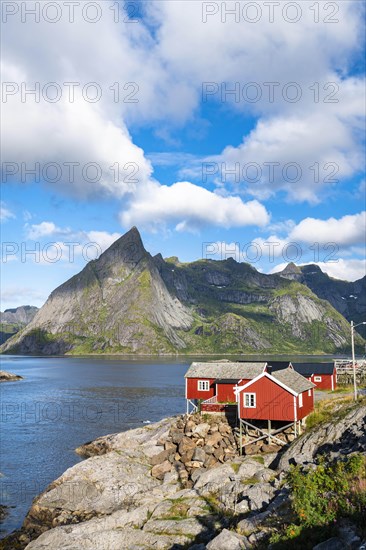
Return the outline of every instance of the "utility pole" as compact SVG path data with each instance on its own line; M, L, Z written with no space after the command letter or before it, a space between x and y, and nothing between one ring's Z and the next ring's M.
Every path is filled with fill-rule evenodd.
M366 321L360 323L356 325L355 325L353 321L351 321L351 337L352 357L353 378L354 394L354 400L357 401L357 390L356 369L355 354L354 343L354 329L359 326L361 325L365 325Z

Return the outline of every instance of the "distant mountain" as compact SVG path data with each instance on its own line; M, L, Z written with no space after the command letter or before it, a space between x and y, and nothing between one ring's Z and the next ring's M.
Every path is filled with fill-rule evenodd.
M320 298L326 300L349 321L353 320L356 324L366 320L366 275L362 278L354 282L342 281L331 277L325 273L315 264L300 266L290 263L286 267L280 274L282 277L305 284L309 288ZM366 326L361 325L356 329L365 339L366 335Z
M238 353L255 352L314 353L342 351L349 347L350 331L346 319L326 301L320 299L304 284L277 275L267 275L260 273L250 265L229 259L224 261L202 260L185 264L176 257L165 259L159 254L153 257L145 250L138 229L132 228L97 259L88 263L83 270L52 292L46 303L39 311L29 325L2 346L2 351L8 353L40 353L44 354L83 353L138 353L142 354L167 353ZM356 342L359 347L365 343L358 335Z
M7 340L13 335L30 323L38 311L39 309L38 307L26 305L11 309L6 309L4 312L0 312L0 344L4 343Z

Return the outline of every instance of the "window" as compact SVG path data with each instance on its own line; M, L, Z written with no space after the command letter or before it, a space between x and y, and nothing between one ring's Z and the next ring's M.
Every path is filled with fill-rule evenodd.
M247 408L256 408L256 394L254 393L244 393L244 407Z
M320 382L322 381L322 377L320 376L315 376L314 379L315 382Z
M303 395L301 394L299 394L299 407L300 409L303 405Z
M209 391L209 381L207 380L199 380L198 383L198 391Z

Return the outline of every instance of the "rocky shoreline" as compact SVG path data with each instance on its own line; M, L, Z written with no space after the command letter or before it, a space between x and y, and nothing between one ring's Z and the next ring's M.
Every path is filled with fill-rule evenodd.
M29 550L63 549L68 550L113 550L120 547L126 550L147 550L153 548L164 550L239 550L243 548L270 548L266 541L281 522L283 523L291 512L291 503L285 477L291 463L314 465L317 453L325 448L336 457L343 453L366 452L366 406L352 410L336 424L327 424L305 434L281 453L265 453L239 457L235 434L225 417L192 415L169 418L148 426L99 438L78 448L77 452L87 459L69 469L34 500L21 529L0 543L0 548L25 548ZM339 534L338 546L322 546L318 548L359 548L362 541L354 527L349 526Z
M22 380L23 378L22 376L11 373L6 371L0 370L0 382L13 381Z

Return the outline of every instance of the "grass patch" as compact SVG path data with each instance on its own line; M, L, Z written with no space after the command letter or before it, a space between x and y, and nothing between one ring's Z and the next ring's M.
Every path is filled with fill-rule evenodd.
M249 478L243 478L241 479L241 483L244 485L253 485L259 483L259 479L254 476L253 476Z
M314 411L310 413L306 420L306 427L310 429L323 423L333 421L337 418L343 417L354 407L366 403L366 398L362 398L356 404L353 400L353 396L343 396L340 397L324 400L315 404Z
M231 462L231 466L234 472L237 474L240 468L241 464L239 463L237 463L233 462L232 464Z
M253 460L254 460L263 465L264 465L264 458L262 456L258 455L256 456L251 456L250 459Z

